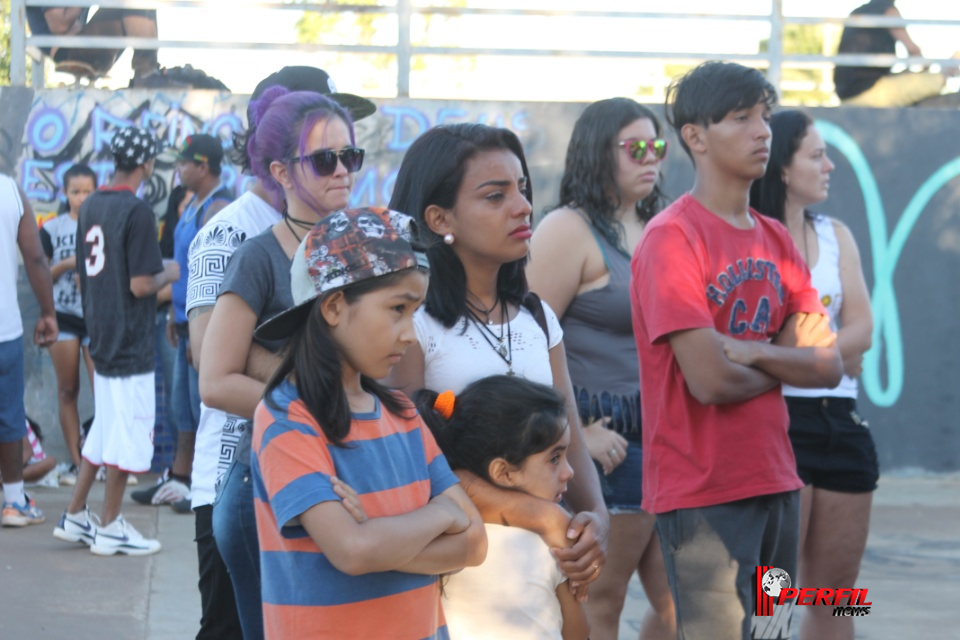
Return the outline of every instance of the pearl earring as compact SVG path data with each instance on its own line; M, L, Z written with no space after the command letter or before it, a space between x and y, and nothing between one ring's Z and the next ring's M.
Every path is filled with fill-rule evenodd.
M448 233L443 236L443 242L448 245L452 245L453 244L455 239L453 234L452 233Z

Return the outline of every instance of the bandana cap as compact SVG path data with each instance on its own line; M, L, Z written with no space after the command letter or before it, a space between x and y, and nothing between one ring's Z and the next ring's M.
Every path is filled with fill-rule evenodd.
M143 164L157 156L160 150L160 144L151 133L141 127L129 127L115 132L110 143L110 149L118 166L128 168L134 168Z
M339 211L328 216L316 224L304 237L294 256L290 269L291 291L294 303L292 307L261 324L254 334L261 340L278 340L288 338L304 320L312 302L322 295L365 280L408 269L430 267L424 252L414 250L413 243L416 237L415 222L409 215L383 208L359 208Z

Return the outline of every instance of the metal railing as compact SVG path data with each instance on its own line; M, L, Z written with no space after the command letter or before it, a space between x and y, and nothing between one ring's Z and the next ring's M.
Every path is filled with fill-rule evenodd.
M11 84L25 86L27 51L36 48L61 46L116 49L129 47L141 49L177 48L285 50L303 52L332 51L340 53L374 53L395 55L397 62L397 96L410 96L411 57L421 55L479 55L553 57L594 57L652 59L680 62L697 62L710 59L734 60L766 69L770 82L780 89L783 67L825 68L833 65L887 67L899 64L908 66L938 64L944 67L959 67L960 60L951 58L900 57L883 54L814 55L784 53L783 36L787 25L822 25L826 24L892 28L916 25L960 26L960 20L908 19L876 16L834 17L796 17L783 15L782 0L771 0L770 14L671 13L628 11L558 10L415 6L412 0L395 0L395 4L362 5L358 4L263 2L255 0L234 0L222 3L202 0L11 0ZM57 7L66 5L82 7L145 9L222 6L231 9L260 9L310 11L325 13L397 14L397 44L388 46L305 43L230 42L226 41L200 42L127 37L57 36L26 36L26 7ZM697 52L635 51L588 49L533 49L482 47L415 46L411 40L411 18L413 14L458 16L481 15L507 16L609 18L664 20L704 20L765 22L771 25L767 52L754 54ZM34 83L42 86L43 66L34 54Z

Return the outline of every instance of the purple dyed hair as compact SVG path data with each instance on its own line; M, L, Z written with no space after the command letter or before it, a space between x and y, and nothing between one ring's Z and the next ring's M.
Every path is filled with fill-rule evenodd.
M292 158L299 157L301 166L313 171L312 164L304 159L305 145L310 132L317 123L338 117L345 123L349 131L351 144L356 144L353 123L348 113L338 104L326 96L313 92L303 91L291 92L280 85L266 90L259 99L250 103L249 109L256 117L257 125L249 140L247 148L251 170L275 198L275 208L283 210L284 190L271 173L270 166L273 161L288 163ZM314 200L297 181L296 174L291 173L296 195L308 202Z

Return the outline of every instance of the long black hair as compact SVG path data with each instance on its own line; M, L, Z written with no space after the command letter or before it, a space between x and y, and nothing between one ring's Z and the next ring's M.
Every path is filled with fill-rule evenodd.
M350 430L351 412L343 385L340 351L320 310L322 301L331 294L314 299L307 318L282 348L282 362L267 383L264 395L265 403L273 409L281 409L271 393L293 373L298 395L329 441L336 446L342 446ZM378 398L383 408L398 416L413 416L413 408L410 402L369 377L361 375L361 387ZM347 304L351 304L368 293L391 286L414 271L409 269L367 279L337 290L343 292Z
M529 172L521 143L514 133L506 129L477 124L441 125L425 132L408 148L400 167L388 208L413 216L418 223L421 240L426 247L431 267L431 276L425 303L425 310L447 327L451 327L467 313L467 283L466 272L458 256L426 223L424 215L428 206L436 205L445 209L453 208L464 177L467 162L481 152L503 150L513 153L519 160L527 184L526 197L532 204L532 190ZM528 290L524 269L526 257L501 266L497 277L497 295L502 300L519 306Z
M658 138L663 131L659 120L650 109L628 98L613 98L596 102L588 106L575 123L567 150L564 173L561 180L559 202L552 209L565 206L583 211L597 230L609 243L625 252L622 226L614 216L621 203L622 195L616 183L618 146L617 135L623 128L640 119L649 119L653 124ZM663 208L665 199L661 188L662 176L660 176L650 194L636 206L636 213L639 220L646 222Z
M565 404L561 396L551 387L517 377L497 375L480 379L470 384L456 396L451 418L446 419L433 409L438 393L427 389L414 393L414 400L421 415L453 469L465 469L488 481L492 481L489 475L489 463L498 458L504 458L509 464L520 467L528 456L544 451L560 439L566 426Z
M764 176L751 184L749 203L752 208L764 215L785 223L785 205L787 197L787 186L783 177L783 170L790 166L809 129L813 124L812 118L801 110L785 110L775 113L772 117L770 123L772 138L770 156ZM805 212L808 217L812 214Z

